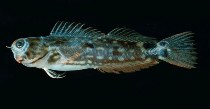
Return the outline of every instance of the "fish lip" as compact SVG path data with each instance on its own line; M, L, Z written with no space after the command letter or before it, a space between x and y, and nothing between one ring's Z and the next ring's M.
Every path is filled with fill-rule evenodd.
M22 63L23 60L17 60L18 63Z
M22 63L24 61L25 57L23 56L18 56L17 55L16 60L18 63Z

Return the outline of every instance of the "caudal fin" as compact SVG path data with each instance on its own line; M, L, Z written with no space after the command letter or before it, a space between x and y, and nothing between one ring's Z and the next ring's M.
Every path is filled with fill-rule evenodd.
M190 68L195 68L196 60L197 59L195 50L193 40L191 39L193 34L192 32L182 32L184 33L177 34L165 39L164 39L156 44L162 48L166 48L166 49L159 53L159 59L167 62L171 64L176 65L182 67L192 69Z

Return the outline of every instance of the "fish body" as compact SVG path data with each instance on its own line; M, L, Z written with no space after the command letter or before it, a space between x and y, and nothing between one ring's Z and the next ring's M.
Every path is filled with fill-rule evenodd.
M87 69L91 68L96 69L102 72L115 73L125 72L126 73L137 71L154 65L159 63L159 59L181 67L189 68L193 68L196 63L196 58L194 49L193 45L193 41L191 38L193 33L189 32L185 32L171 36L171 37L158 41L154 38L144 36L138 33L133 30L126 28L116 28L111 31L107 34L105 34L95 29L90 28L83 28L83 24L77 23L61 22L57 22L48 36L35 37L21 38L14 41L10 48L11 48L15 58L17 62L21 63L28 67L35 67L39 68L44 69L49 76L53 78L61 78L65 75L57 73L51 70L60 71L69 71Z

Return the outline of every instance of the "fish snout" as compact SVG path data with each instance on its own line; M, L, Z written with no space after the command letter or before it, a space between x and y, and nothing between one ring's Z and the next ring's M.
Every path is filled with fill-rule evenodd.
M24 57L22 56L18 56L17 55L16 60L18 63L22 63L23 60L24 62Z

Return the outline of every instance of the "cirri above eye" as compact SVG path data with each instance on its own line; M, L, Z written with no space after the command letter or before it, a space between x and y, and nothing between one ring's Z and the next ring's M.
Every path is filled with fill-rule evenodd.
M23 47L25 42L23 41L25 40L18 40L16 43L16 47L18 48L22 48Z

